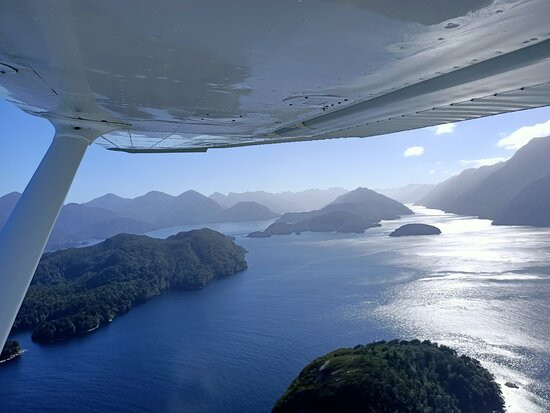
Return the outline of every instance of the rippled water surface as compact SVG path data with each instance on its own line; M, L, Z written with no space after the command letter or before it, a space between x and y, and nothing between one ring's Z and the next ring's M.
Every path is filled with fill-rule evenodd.
M216 282L197 292L170 292L130 311L105 328L68 342L45 346L33 344L26 333L16 337L27 351L20 360L0 366L0 412L106 412L182 411L187 412L266 412L306 362L333 349L383 339L418 337L443 343L476 358L495 374L499 383L514 382L520 389L503 388L509 412L545 412L550 410L550 230L519 227L497 227L484 220L454 216L418 207L416 216L386 223L361 235L311 234L255 239L242 238L244 233L264 227L266 223L225 224L214 228L232 235L248 250L249 270ZM435 224L444 232L441 236L390 238L387 233L408 221ZM153 233L160 238L186 228L182 227Z

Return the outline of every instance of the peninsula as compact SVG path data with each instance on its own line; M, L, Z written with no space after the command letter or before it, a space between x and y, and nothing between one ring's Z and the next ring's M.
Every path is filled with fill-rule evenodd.
M263 238L275 235L286 235L308 231L317 232L363 233L366 229L380 226L379 222L383 220L396 219L403 215L414 214L410 209L398 202L366 188L358 188L341 196L321 209L307 212L291 213L285 214L263 231L256 231L247 236L254 238Z
M142 235L119 234L99 244L82 248L73 248L44 254L38 266L34 278L14 324L13 331L32 329L32 340L45 343L63 340L94 330L127 312L133 307L171 289L189 290L202 288L215 278L231 275L246 269L245 250L230 238L220 233L207 229L179 233L166 239L157 239Z
M11 340L6 342L0 354L0 364L14 359L18 357L24 352L17 341L11 341Z

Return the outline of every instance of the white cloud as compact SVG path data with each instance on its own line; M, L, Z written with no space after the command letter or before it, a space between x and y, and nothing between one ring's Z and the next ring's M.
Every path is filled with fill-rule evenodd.
M456 124L454 123L445 123L447 124L438 125L433 128L435 132L436 135L447 134L453 133L456 126Z
M414 146L407 148L404 152L404 156L406 157L419 156L423 154L424 152L424 148L421 146Z
M429 171L430 174L434 174L436 171L432 169L432 170Z
M460 163L461 165L471 167L477 168L477 167L493 165L497 163L506 161L508 159L506 158L499 157L495 157L493 158L488 158L473 160L461 160Z
M497 145L504 148L509 149L515 150L520 148L529 142L533 138L549 136L550 134L550 119L548 121L530 126L525 126L518 129L507 136L499 140Z

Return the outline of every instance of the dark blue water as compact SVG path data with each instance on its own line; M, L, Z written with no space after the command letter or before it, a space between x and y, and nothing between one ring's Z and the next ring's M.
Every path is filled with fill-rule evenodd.
M548 329L550 298L550 278L544 264L550 257L550 231L492 227L485 222L422 211L414 220L439 224L445 234L439 237L392 239L386 233L404 222L389 222L362 235L308 234L257 239L236 238L248 251L249 270L212 283L201 291L168 293L136 308L104 328L71 341L45 346L33 344L25 333L15 337L27 351L19 360L0 365L0 412L266 412L307 362L329 351L381 339L420 337L437 340L478 358L495 373L500 383L511 380L519 384L521 389L504 389L510 411L545 411L550 405L548 391L550 382ZM237 236L262 223L216 227ZM154 233L162 237L177 230Z

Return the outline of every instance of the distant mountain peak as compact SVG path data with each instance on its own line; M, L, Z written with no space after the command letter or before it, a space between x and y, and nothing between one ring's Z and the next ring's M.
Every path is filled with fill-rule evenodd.
M333 201L330 205L345 203L362 203L367 202L374 199L379 199L380 197L390 199L383 195L376 192L368 188L364 187L359 187L354 190L348 192L340 196ZM396 202L396 201L390 200Z
M173 198L173 196L163 192L156 190L151 190L143 195L136 198L147 197L158 197Z
M191 189L186 191L177 196L180 197L187 197L191 196L203 198L209 198L205 196L197 191Z

